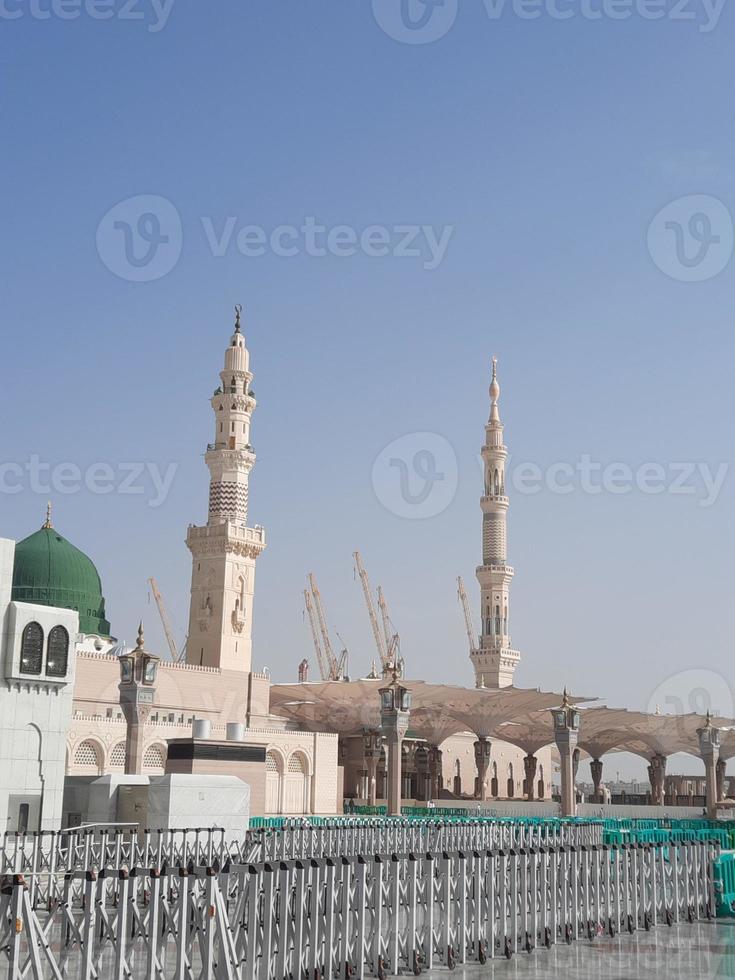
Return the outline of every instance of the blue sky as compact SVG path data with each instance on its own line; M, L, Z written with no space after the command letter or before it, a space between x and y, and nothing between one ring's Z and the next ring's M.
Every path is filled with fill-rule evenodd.
M479 465L491 354L498 354L511 468L530 462L542 475L538 493L511 492L509 559L516 568L511 617L514 644L524 653L516 682L605 696L609 703L645 709L679 695L733 710L732 495L732 224L734 155L731 101L733 10L662 2L662 19L646 19L643 0L506 6L496 17L480 2L426 12L430 31L457 14L448 31L427 44L401 21L399 1L199 4L176 0L163 16L149 3L111 0L109 21L91 16L96 7L5 0L0 15L4 82L3 219L2 474L0 534L21 539L42 523L47 494L33 489L25 469L20 493L10 493L7 465L25 467L32 455L52 467L110 465L117 475L114 493L53 492L56 526L100 566L114 632L131 640L141 614L157 649L164 643L145 579L157 576L181 640L186 630L189 571L185 526L206 517L207 473L201 456L213 430L209 404L237 302L243 303L259 405L252 430L258 461L251 483L251 521L265 524L270 541L256 574L255 664L294 680L298 661L313 654L300 606L305 574L316 572L332 623L349 643L353 673L366 672L375 653L350 554L360 547L374 583L385 588L411 675L468 684L472 681L454 578L463 573L475 601L474 569L480 558ZM451 492L440 513L420 520L398 516L380 498L398 490L373 478L373 463L393 440L416 433L435 434ZM125 268L121 226L133 228L140 195L156 196L158 223L139 226L151 239L167 234L171 271L139 263ZM389 254L311 254L299 230L308 219L356 239L374 225ZM548 478L583 460L630 467L629 492L585 492L577 475L561 479L572 491L551 492ZM148 480L139 495L119 492L125 464L175 468L174 482L160 507ZM264 255L241 254L236 236L250 225L262 230ZM664 492L640 491L640 467L663 466ZM283 225L297 255L274 255L273 232ZM712 496L703 476L725 466L721 489ZM400 255L409 227L420 255ZM430 235L449 242L440 257L431 251ZM420 20L419 0L409 0L408 15Z

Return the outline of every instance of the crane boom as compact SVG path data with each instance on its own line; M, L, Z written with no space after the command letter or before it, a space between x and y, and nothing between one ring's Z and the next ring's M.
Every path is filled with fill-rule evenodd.
M464 585L462 577L458 577L457 581L458 585L458 594L463 610L467 635L468 637L470 653L475 653L477 648L477 635L474 628L471 611L467 594Z
M381 612L382 621L386 648L389 648L391 643L394 632L390 619L384 594L380 584L377 588L378 605Z
M304 597L306 610L309 618L314 646L319 667L322 678L325 681L330 679L330 670L322 649L313 606L310 593L305 589L303 593Z
M375 610L372 594L368 577L366 570L363 565L360 553L356 551L353 556L356 564L357 571L361 581L366 604L374 637L382 665L385 666L388 661L388 656L385 639L381 632Z
M340 668L332 647L320 593L313 572L308 575L313 597L317 618L323 642L325 657L329 667L329 680L339 680L341 676Z
M159 613L172 660L176 663L179 659L179 655L172 628L163 598L155 578L148 579Z

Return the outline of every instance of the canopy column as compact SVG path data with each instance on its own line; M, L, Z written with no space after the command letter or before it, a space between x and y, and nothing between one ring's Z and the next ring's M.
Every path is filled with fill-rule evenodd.
M524 757L524 767L525 781L527 800L532 801L535 797L535 786L538 761L534 754L529 754Z
M726 769L726 760L719 758L716 765L717 798L719 802L724 801L726 797L725 787Z
M720 736L720 730L711 725L711 717L708 711L706 718L705 726L697 731L699 741L700 753L705 765L706 785L706 812L709 819L716 819L718 798L717 789L717 763L719 758Z
M593 797L594 802L603 802L601 787L603 770L603 762L598 758L594 758L590 764L591 775L594 788Z
M577 746L579 736L580 720L580 712L572 706L565 689L561 707L551 710L554 726L554 733L556 745L560 755L561 765L561 804L563 816L576 816L575 766L574 757L578 753Z
M651 757L648 769L649 780L651 787L651 797L652 805L657 806L663 806L665 795L665 782L667 757L662 754L658 753Z
M477 771L475 797L478 801L485 801L487 798L487 785L486 787L487 774L490 763L491 749L491 744L485 736L480 735L474 743L474 754Z

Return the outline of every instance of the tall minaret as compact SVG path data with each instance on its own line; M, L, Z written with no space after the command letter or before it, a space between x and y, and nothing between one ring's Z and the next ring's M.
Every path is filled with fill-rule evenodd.
M250 442L251 416L257 404L250 386L253 376L249 369L249 355L241 329L241 306L236 308L235 330L225 354L224 369L220 374L221 382L211 400L215 421L215 441L208 446L205 459L211 474L208 523L203 527L189 526L187 541L193 560L189 629L186 656L187 663L248 672L251 668L251 641L255 562L265 547L265 532L261 526L247 527L249 474L257 459Z
M481 452L484 470L484 494L481 499L483 518L482 549L483 563L476 571L481 591L481 617L482 627L479 647L471 656L475 673L477 687L497 688L511 686L515 669L520 659L520 653L512 649L509 628L510 585L515 570L507 564L507 541L506 524L509 502L505 488L505 467L508 449L503 443L503 428L498 407L500 388L497 378L497 360L494 356L490 389L491 408L489 420L485 427L486 437Z

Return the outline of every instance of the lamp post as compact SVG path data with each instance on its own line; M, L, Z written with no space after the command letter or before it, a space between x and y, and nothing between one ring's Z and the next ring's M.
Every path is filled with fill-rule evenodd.
M371 807L376 806L377 794L377 767L383 751L382 744L382 737L380 733L371 732L363 736L364 752L367 771L367 804Z
M132 652L119 656L120 672L120 681L119 686L120 702L127 724L125 759L125 773L130 774L141 774L143 764L143 730L154 704L157 673L160 658L145 651L143 625L140 623L136 647Z
M574 773L574 756L578 740L580 725L580 713L570 702L565 688L561 706L551 710L554 726L555 739L561 762L561 803L563 816L574 816L576 812L576 795Z
M399 816L401 812L401 767L402 745L409 723L411 700L411 692L399 683L400 672L394 667L392 673L392 680L389 686L379 689L381 709L381 727L387 743L388 765L388 777L387 810L389 815Z
M717 786L717 763L719 759L720 739L721 734L719 729L712 726L709 711L706 716L705 726L697 731L699 741L700 753L705 764L706 784L706 807L708 819L716 819L718 799Z

